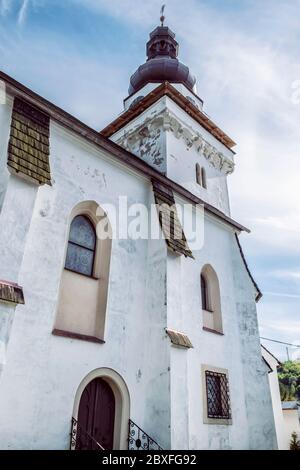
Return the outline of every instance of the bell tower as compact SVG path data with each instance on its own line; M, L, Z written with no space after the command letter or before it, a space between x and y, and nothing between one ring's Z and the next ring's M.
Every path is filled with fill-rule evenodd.
M164 25L165 18L162 13L161 24L152 31L146 46L147 59L133 74L130 79L129 94L124 101L124 112L114 121L105 128L101 133L146 162L158 171L178 183L203 200L213 205L226 214L230 213L227 185L227 176L234 170L234 153L232 148L235 144L208 116L203 110L203 101L197 94L196 79L185 64L178 59L179 46L174 33L169 27Z

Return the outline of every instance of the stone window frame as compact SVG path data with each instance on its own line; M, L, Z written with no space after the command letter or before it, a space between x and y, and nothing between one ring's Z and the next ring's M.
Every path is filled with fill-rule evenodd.
M232 418L231 397L230 388L229 373L228 369L213 366L205 364L204 363L201 367L202 388L203 392L203 424L222 425L232 425ZM208 417L207 394L206 371L225 375L227 380L228 389L229 397L229 403L231 414L231 418L214 418Z

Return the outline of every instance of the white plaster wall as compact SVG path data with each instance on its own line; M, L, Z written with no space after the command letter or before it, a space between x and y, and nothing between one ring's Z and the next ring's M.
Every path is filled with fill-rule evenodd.
M232 232L222 224L206 217L204 229L204 247L198 251L192 250L196 260L168 256L168 295L168 327L176 329L188 335L194 347L188 351L176 348L171 348L171 399L172 447L176 448L181 441L181 448L192 449L276 449L276 440L267 372L262 363L254 298L254 289L243 264L241 257L235 258L236 241ZM203 363L228 370L232 416L232 425L203 424L203 395L201 369ZM211 264L219 277L224 337L203 330L200 282L200 274L204 264ZM242 324L240 317L240 308L246 315ZM188 410L182 398L188 396ZM240 282L234 281L237 275Z
M0 105L0 279L11 282L18 283L20 268L22 263L28 232L30 227L32 212L35 200L37 189L36 187L10 174L7 167L7 156L13 101L13 96L6 95L6 102ZM0 377L6 363L7 357L7 347L14 319L16 305L10 304L4 304L3 301L0 305Z
M173 290L180 288L182 314L180 319L172 317L172 313L170 310L169 327L174 326L188 335L194 347L187 352L177 351L187 355L187 367L185 373L185 380L188 385L189 395L189 406L187 415L189 431L188 449L249 449L249 441L240 348L238 339L239 333L234 298L234 289L231 262L231 251L232 235L224 226L206 219L205 225L204 246L200 251L193 251L196 260L180 258L180 271L181 283L172 286ZM203 423L203 397L201 368L203 364L228 369L229 375L233 425L209 425ZM211 264L219 277L224 332L224 336L217 335L203 330L200 283L200 274L203 266L207 263ZM179 424L173 434L180 434L181 423L174 415L173 422ZM173 381L173 375L180 372L175 367L171 371Z
M232 254L232 274L234 285L234 297L236 308L238 328L238 334L236 340L238 340L240 345L240 358L241 362L244 387L245 405L247 416L247 422L249 437L249 449L277 449L277 442L272 403L267 371L265 364L262 360L256 306L254 300L256 295L256 291L252 283L246 270L239 251L238 246L234 239L231 246Z
M94 200L100 204L109 202L117 204L118 194L128 195L129 202L149 203L150 183L120 166L112 163L97 150L52 124L51 129L51 163L53 186L39 187L33 209L29 203L26 207L25 202L32 199L32 188L29 184L16 179L20 187L16 189L14 180L8 191L18 189L22 194L24 204L20 223L24 224L23 231L15 235L20 244L30 220L23 258L17 278L24 288L26 305L17 307L7 353L7 359L0 383L0 421L6 425L0 428L0 443L2 449L61 449L68 448L71 417L76 390L82 380L90 371L100 367L110 367L117 371L124 379L128 387L131 400L131 418L166 448L170 445L169 430L169 363L164 329L166 325L164 310L160 300L166 297L159 292L164 291L164 262L167 248L162 240L153 242L128 240L113 241L105 338L106 343L102 345L58 337L51 335L55 319L60 279L63 267L69 217L72 208L82 200ZM9 221L16 212L16 199L11 195L5 199L6 210L0 215ZM4 238L1 230L0 248L4 251L10 246L7 232ZM1 264L1 271L9 268Z
M181 185L198 197L216 207L226 214L230 215L230 210L227 183L227 177L211 165L203 155L198 153L195 148L188 149L183 139L177 139L172 132L167 132L167 142L166 146L168 154L168 161L167 165L168 171L168 177ZM207 187L206 189L196 183L196 163L205 169L206 175Z
M262 354L272 369L272 371L268 375L273 409L277 440L278 448L280 450L287 450L290 448L287 444L284 431L284 427L285 427L280 394L279 384L278 377L277 368L279 364L277 360L266 350L262 347Z

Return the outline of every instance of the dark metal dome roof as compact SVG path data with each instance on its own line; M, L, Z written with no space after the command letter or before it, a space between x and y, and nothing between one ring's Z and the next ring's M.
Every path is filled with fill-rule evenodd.
M195 77L190 72L188 67L183 64L177 59L179 46L175 39L175 35L168 27L160 26L150 33L150 39L147 44L147 61L137 69L137 70L131 77L130 81L129 94L133 94L140 89L146 84L150 82L160 82L167 81L175 83L182 83L192 91L196 81Z

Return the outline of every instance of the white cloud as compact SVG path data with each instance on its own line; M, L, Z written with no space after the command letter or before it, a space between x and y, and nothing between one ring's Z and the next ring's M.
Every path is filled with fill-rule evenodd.
M298 282L300 282L300 270L296 270L278 269L280 270L275 270L270 272L270 275L276 278L290 280ZM300 294L299 297L300 299Z
M267 322L269 323L263 323L260 325L264 328L272 329L281 333L286 333L300 336L300 322L294 321L295 322L289 321L290 322L278 321L274 322L270 321ZM297 338L290 343L296 345L300 344L300 341L297 342Z
M270 296L281 297L285 297L293 299L300 299L300 294L282 293L278 292L264 291L264 296ZM280 277L285 277L281 275Z
M22 25L24 22L25 21L29 6L29 0L23 0L18 13L18 18L17 20L19 25Z

